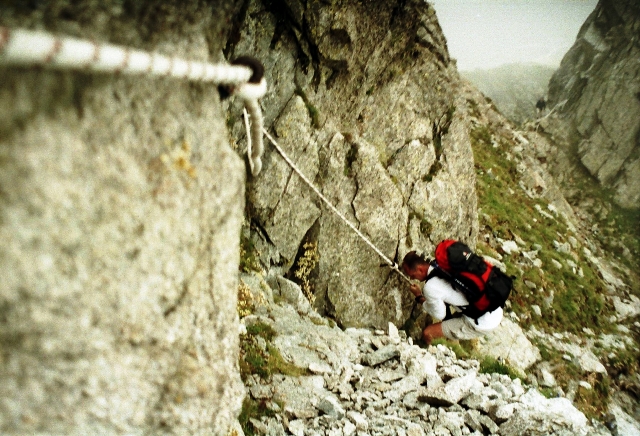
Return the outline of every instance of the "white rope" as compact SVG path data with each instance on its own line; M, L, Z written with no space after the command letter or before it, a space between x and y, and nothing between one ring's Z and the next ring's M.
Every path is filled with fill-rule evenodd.
M95 72L106 72L182 78L195 81L211 82L220 85L232 86L236 92L243 100L254 120L251 132L247 132L247 137L252 136L254 143L254 152L250 157L253 174L257 175L261 169L262 137L262 115L257 100L266 94L266 83L263 78L258 84L248 83L253 73L251 68L241 65L215 64L192 61L124 47L67 37L60 37L43 32L20 29L12 29L0 26L0 65L40 65L57 69L71 69Z
M141 74L159 76L167 76L205 81L228 85L239 85L248 81L252 73L250 68L243 66L221 65L191 61L132 49L125 47L66 37L58 37L44 32L0 27L0 64L27 65L42 65L53 68L64 69L84 69L97 72L116 72L126 74Z
M52 68L63 69L76 69L97 72L106 72L160 76L166 76L211 82L221 85L233 86L234 90L245 102L245 125L247 129L248 151L251 171L254 176L261 172L263 148L262 133L266 135L285 160L302 179L325 203L344 222L394 270L410 283L409 278L362 233L334 207L297 167L263 127L263 117L258 101L266 93L266 83L263 78L257 83L248 83L252 75L252 69L241 65L220 65L191 61L132 49L124 47L67 37L59 37L43 32L9 28L0 26L0 65L41 65Z
M247 127L247 132L251 132L251 135L247 134L247 139L248 147L247 152L249 159L251 172L254 176L260 173L262 166L262 162L261 158L264 148L262 139L263 121L262 113L256 100L246 100L244 112L245 118L245 127ZM251 129L249 129L247 125L249 118L251 119Z
M329 208L333 212L343 221L372 249L394 270L404 279L411 284L411 281L399 268L397 264L390 259L379 249L340 212L329 201L298 168L294 163L277 143L273 137L263 128L263 132L286 162L293 170L318 196Z

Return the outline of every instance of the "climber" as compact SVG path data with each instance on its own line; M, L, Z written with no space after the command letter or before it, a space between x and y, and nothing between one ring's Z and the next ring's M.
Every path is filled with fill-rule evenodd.
M483 311L479 311L472 307L465 293L453 286L451 278L448 274L435 274L436 270L442 270L437 264L426 259L412 251L403 258L402 271L413 280L426 281L422 290L417 284L410 284L410 290L416 300L432 318L434 322L426 327L423 331L424 342L428 345L435 339L443 337L456 340L468 340L480 337L497 328L502 319L504 301L498 303L498 307L491 306ZM456 313L452 313L448 306L454 306ZM506 293L505 302L510 290L511 282ZM456 241L444 241L439 246L449 243ZM438 259L438 249L436 249L436 259Z
M546 108L546 101L544 97L542 97L537 101L536 106L536 110L538 115L539 115L543 114Z

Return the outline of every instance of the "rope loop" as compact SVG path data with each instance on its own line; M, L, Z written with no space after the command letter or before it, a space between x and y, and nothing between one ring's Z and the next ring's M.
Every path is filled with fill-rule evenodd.
M243 100L245 104L245 126L247 130L247 151L251 172L253 176L257 176L260 172L262 167L262 155L264 151L264 147L262 131L264 122L258 100L265 95L267 87L264 77L264 67L262 63L255 58L248 56L242 56L235 59L231 65L241 65L249 67L253 73L248 81L233 89L232 92Z

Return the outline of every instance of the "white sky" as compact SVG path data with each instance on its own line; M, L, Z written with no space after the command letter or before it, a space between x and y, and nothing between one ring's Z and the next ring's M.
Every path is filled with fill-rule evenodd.
M463 71L491 68L510 63L535 63L553 66L558 66L563 56L573 44L581 26L597 4L597 0L431 0L446 38L450 55L458 61L458 70Z

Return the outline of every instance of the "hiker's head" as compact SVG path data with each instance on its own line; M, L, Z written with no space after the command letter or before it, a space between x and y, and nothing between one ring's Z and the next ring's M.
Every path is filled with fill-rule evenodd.
M428 274L429 263L426 259L419 255L415 251L411 251L405 255L402 264L402 269L404 273L412 279L420 280L421 281L425 280Z

